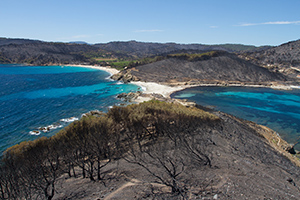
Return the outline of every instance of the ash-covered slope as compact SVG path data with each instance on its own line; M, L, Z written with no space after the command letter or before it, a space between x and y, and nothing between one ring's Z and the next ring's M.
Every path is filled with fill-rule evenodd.
M263 84L265 83L287 81L286 77L279 73L271 72L268 69L261 67L239 58L235 55L224 52L215 52L212 56L204 58L206 59L192 61L176 57L172 57L156 62L139 66L129 72L134 76L143 81L166 82L186 82L191 81L205 83L230 82Z
M59 43L37 42L27 42L20 44L15 42L0 46L0 63L25 63L37 65L65 63L65 64L72 63L82 63L88 60L86 57L81 54L84 52L95 51L98 49L89 45L70 44L64 43Z
M124 134L130 137L130 141L126 142L126 146L130 146L129 151L125 154L124 159L112 162L104 168L105 179L100 182L91 182L81 179L67 179L63 176L59 183L63 185L54 199L63 199L70 196L77 199L101 198L106 199L137 199L141 198L148 199L272 199L300 199L299 183L300 168L283 154L289 155L283 151L279 151L274 148L282 149L288 145L271 130L247 121L241 120L229 115L218 112L212 112L216 116L203 117L208 114L203 113L199 119L197 113L203 111L157 102L150 102L131 107L135 112L127 112L127 108L121 109L115 108L120 114L117 118L122 128ZM177 114L164 110L166 105L178 109ZM195 117L187 117L195 111Z
M296 199L300 199L300 175L299 160L289 154L285 150L289 145L284 141L272 130L255 124L220 112L209 110L205 111L196 107L187 107L177 104L155 101L151 101L139 104L134 104L124 107L113 107L107 113L93 116L89 115L71 124L65 129L50 138L40 138L34 141L27 141L9 148L2 157L0 168L0 198L5 199L113 199Z
M250 53L246 53L242 55L244 59L245 58L250 61L258 65L263 66L270 69L274 71L280 71L292 77L296 77L299 73L300 69L300 40L295 40L297 41L292 41L281 45L276 47L271 48L266 50Z
M298 41L292 41L281 45L276 47L271 48L267 50L262 51L249 54L250 55L256 60L259 62L263 64L269 64L286 65L299 66L300 68L300 40L296 40Z

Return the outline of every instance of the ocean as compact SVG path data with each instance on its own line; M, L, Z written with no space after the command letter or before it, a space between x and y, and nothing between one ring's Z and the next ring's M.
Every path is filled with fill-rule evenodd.
M106 112L110 106L117 105L124 103L115 98L117 94L125 92L138 91L140 87L132 84L125 84L109 79L110 73L96 69L80 67L60 66L34 66L12 65L0 64L0 155L7 148L23 141L32 140L44 136L48 137L56 133L71 122L80 118L82 114L93 110L97 110Z
M195 87L193 88L189 88L172 94L170 97L182 99L188 99L195 102L200 105L207 106L216 110L231 114L240 118L252 121L259 124L264 125L276 131L283 139L292 144L293 144L300 140L300 91L299 89L283 91L284 90L276 90L268 88L235 87ZM295 148L300 151L300 146L299 144Z

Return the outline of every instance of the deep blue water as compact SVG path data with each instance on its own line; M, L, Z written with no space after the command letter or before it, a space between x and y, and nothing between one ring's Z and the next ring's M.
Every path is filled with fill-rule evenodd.
M275 90L268 88L233 87L194 87L196 88L191 88L180 91L170 95L175 98L188 99L194 101L200 105L212 107L215 109L231 114L244 119L249 120L268 127L278 132L281 137L290 143L294 143L300 139L300 90L297 89L289 91ZM300 150L300 144L295 147Z
M42 136L51 136L69 123L60 121L72 117L80 118L81 114L94 110L107 111L108 107L117 104L122 103L115 98L118 93L134 91L138 91L138 86L130 84L123 84L108 79L110 73L95 69L77 67L55 66L33 66L11 65L0 65L0 155L6 148L25 140L32 140ZM53 124L54 128L47 132L31 132L38 131L40 127L45 127Z

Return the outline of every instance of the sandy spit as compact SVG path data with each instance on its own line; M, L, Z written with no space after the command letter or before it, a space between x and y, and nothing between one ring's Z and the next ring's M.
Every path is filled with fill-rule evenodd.
M139 86L143 89L143 93L146 94L153 94L153 93L162 95L166 98L170 97L171 94L177 91L178 91L191 87L190 85L186 85L174 86L174 87L161 84L153 82L131 81L133 82L129 82L131 83ZM144 97L140 96L134 101L138 102L142 102L146 101L151 100L151 97Z

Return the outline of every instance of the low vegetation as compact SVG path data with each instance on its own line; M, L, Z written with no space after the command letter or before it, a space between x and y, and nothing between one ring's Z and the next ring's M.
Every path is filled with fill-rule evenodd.
M81 54L88 59L91 64L99 64L103 66L108 66L108 65L117 69L120 70L124 69L129 63L133 61L133 58L125 54L119 53L114 52L114 53L99 49L99 50L96 51L84 52Z
M193 62L193 61L197 61L206 60L212 57L216 57L221 55L223 53L224 55L224 52L218 51L209 51L211 52L207 52L198 54L189 54L185 53L179 54L171 54L166 57L170 58L174 58L186 60Z
M191 62L197 61L206 60L212 57L216 57L221 55L225 53L221 51L208 51L210 52L200 53L193 53L195 54L186 53L170 54L152 57L141 58L137 60L128 60L116 62L110 62L110 65L119 69L130 68L136 67L142 65L144 65L156 62L170 58L174 58L183 60L187 60Z
M113 107L108 113L101 116L94 116L84 117L79 121L75 122L54 136L47 138L43 137L33 141L25 141L6 150L1 161L0 178L0 199L46 199L50 200L54 197L56 184L58 177L66 172L69 177L78 177L78 172L74 168L80 168L82 178L88 177L91 181L102 180L102 169L113 160L122 159L143 167L159 182L171 188L172 192L177 195L185 195L185 188L189 186L180 179L189 165L185 163L187 155L192 155L196 159L198 167L210 165L210 159L196 145L189 137L183 137L191 132L200 124L207 124L214 123L220 119L216 116L196 108L188 108L178 105L155 101L124 107ZM168 155L168 159L162 158ZM175 157L174 151L178 152Z
M126 60L122 61L116 61L108 63L111 64L109 65L119 70L123 70L124 68L128 66L133 62L136 62L134 61L129 60Z

